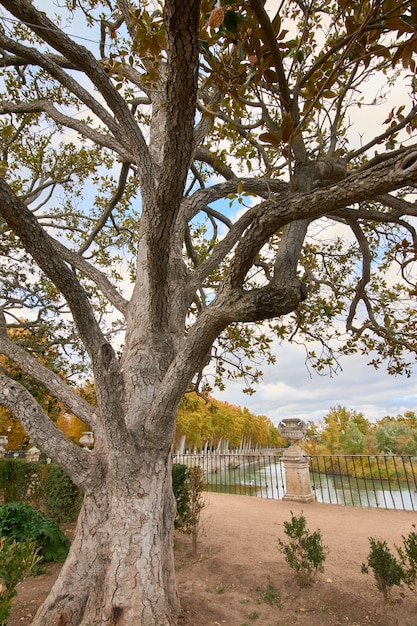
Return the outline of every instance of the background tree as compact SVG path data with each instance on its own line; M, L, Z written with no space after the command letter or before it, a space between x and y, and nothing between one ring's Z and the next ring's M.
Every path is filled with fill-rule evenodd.
M4 374L0 378L0 402L17 415L27 431L85 492L78 528L67 562L33 624L176 624L179 609L172 550L174 507L171 485L171 451L178 403L190 385L221 384L225 376L244 375L248 391L260 375L258 354L272 361L273 338L312 341L308 356L319 370L337 368L337 352L371 351L375 367L386 359L390 373L409 373L415 358L416 339L414 266L416 246L414 193L417 177L415 81L416 7L412 0L316 3L285 0L270 14L261 0L243 0L230 4L208 0L166 0L158 6L144 0L70 0L56 10L41 0L0 0L4 10L0 39L3 74L0 135L2 140L0 186L2 305L0 350L95 432L94 451L80 449L59 430L25 387ZM73 374L91 368L98 402L93 406L7 335L6 326L29 309L35 323L49 324ZM376 131L352 115L371 104ZM392 97L393 101L381 111L375 105ZM399 103L395 98L399 84L405 92Z
M238 448L244 443L249 444L253 447L258 446L264 446L285 447L286 443L282 438L278 430L266 416L257 416L253 414L246 408L242 408L210 398L203 398L191 393L184 396L180 403L176 421L175 441L177 445L183 435L185 436L187 448L193 450L195 445L200 448L207 444L211 446L217 446L221 442L227 443L229 448Z
M323 419L323 427L321 435L321 439L325 446L328 453L335 453L342 452L353 454L358 454L362 451L363 443L365 436L369 430L370 426L363 414L340 406L331 408L329 412Z
M394 454L413 455L417 454L417 430L414 412L407 412L403 415L399 415L393 418L388 416L377 422L377 426L375 430L375 437L377 448L380 453Z
M309 454L384 454L415 455L417 451L417 437L416 416L414 412L409 411L395 417L387 416L373 423L369 422L362 413L339 406L331 408L328 414L318 424L310 423L306 431L305 439L302 444Z

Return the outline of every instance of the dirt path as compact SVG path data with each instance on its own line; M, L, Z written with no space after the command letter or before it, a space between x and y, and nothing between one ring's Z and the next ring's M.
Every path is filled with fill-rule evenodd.
M392 626L417 626L417 596L408 591L402 598L399 592L394 592L394 604L386 607L372 577L361 573L361 563L365 561L369 551L369 536L386 540L391 548L402 543L402 535L407 535L417 523L417 513L322 504L302 504L251 497L213 493L206 496L207 505L203 511L197 559L191 556L189 538L177 534L176 551L177 575L183 611L180 626L218 626L224 624L231 626L288 626L296 624L308 626ZM291 512L305 515L309 530L321 529L323 542L329 549L324 571L310 587L300 589L277 546L278 537L285 539L283 521L290 520ZM45 596L56 575L56 566L50 575L28 579L21 584L8 626L25 626L30 624L37 607Z

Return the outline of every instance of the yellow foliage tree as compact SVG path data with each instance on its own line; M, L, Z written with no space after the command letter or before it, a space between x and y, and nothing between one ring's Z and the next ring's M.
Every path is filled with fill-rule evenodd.
M253 415L247 408L243 408L210 398L206 401L193 392L185 396L181 401L177 415L175 443L179 442L184 435L189 449L202 447L207 441L208 445L216 447L221 441L227 442L231 448L239 447L243 441L252 445L281 447L285 445L285 441L281 437L278 430L267 417Z

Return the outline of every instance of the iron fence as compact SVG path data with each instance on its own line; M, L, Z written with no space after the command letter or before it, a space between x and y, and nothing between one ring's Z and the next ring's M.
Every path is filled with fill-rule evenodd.
M256 452L240 453L207 452L209 453L185 454L175 454L174 463L181 463L191 467L201 467L207 484L205 489L208 491L279 499L285 494L284 481L284 471L280 456Z
M379 455L314 455L309 458L311 485L318 502L346 505L374 507L405 510L417 510L417 457L409 456ZM246 453L242 452L186 454L174 456L174 462L184 464L190 467L196 466L202 469L207 485L207 491L280 499L285 495L285 470L281 455L264 454L260 451Z
M319 501L338 504L386 508L390 509L417 510L417 456L380 455L318 455L310 457L310 474L313 488Z

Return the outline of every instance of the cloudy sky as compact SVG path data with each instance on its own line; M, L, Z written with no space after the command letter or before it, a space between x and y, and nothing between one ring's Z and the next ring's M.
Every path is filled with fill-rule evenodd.
M320 376L313 371L309 372L305 364L305 350L299 346L282 346L277 349L277 363L269 367L263 366L264 376L254 395L250 396L242 393L243 382L227 382L225 393L215 392L214 396L218 399L247 408L255 414L268 416L275 425L286 417L296 417L305 420L317 421L324 417L331 407L340 405L363 413L367 419L372 421L388 415L394 416L408 410L417 411L417 397L416 370L411 378L390 376L383 369L377 370L366 364L370 359L359 355L344 357L341 363L343 369L336 377Z

